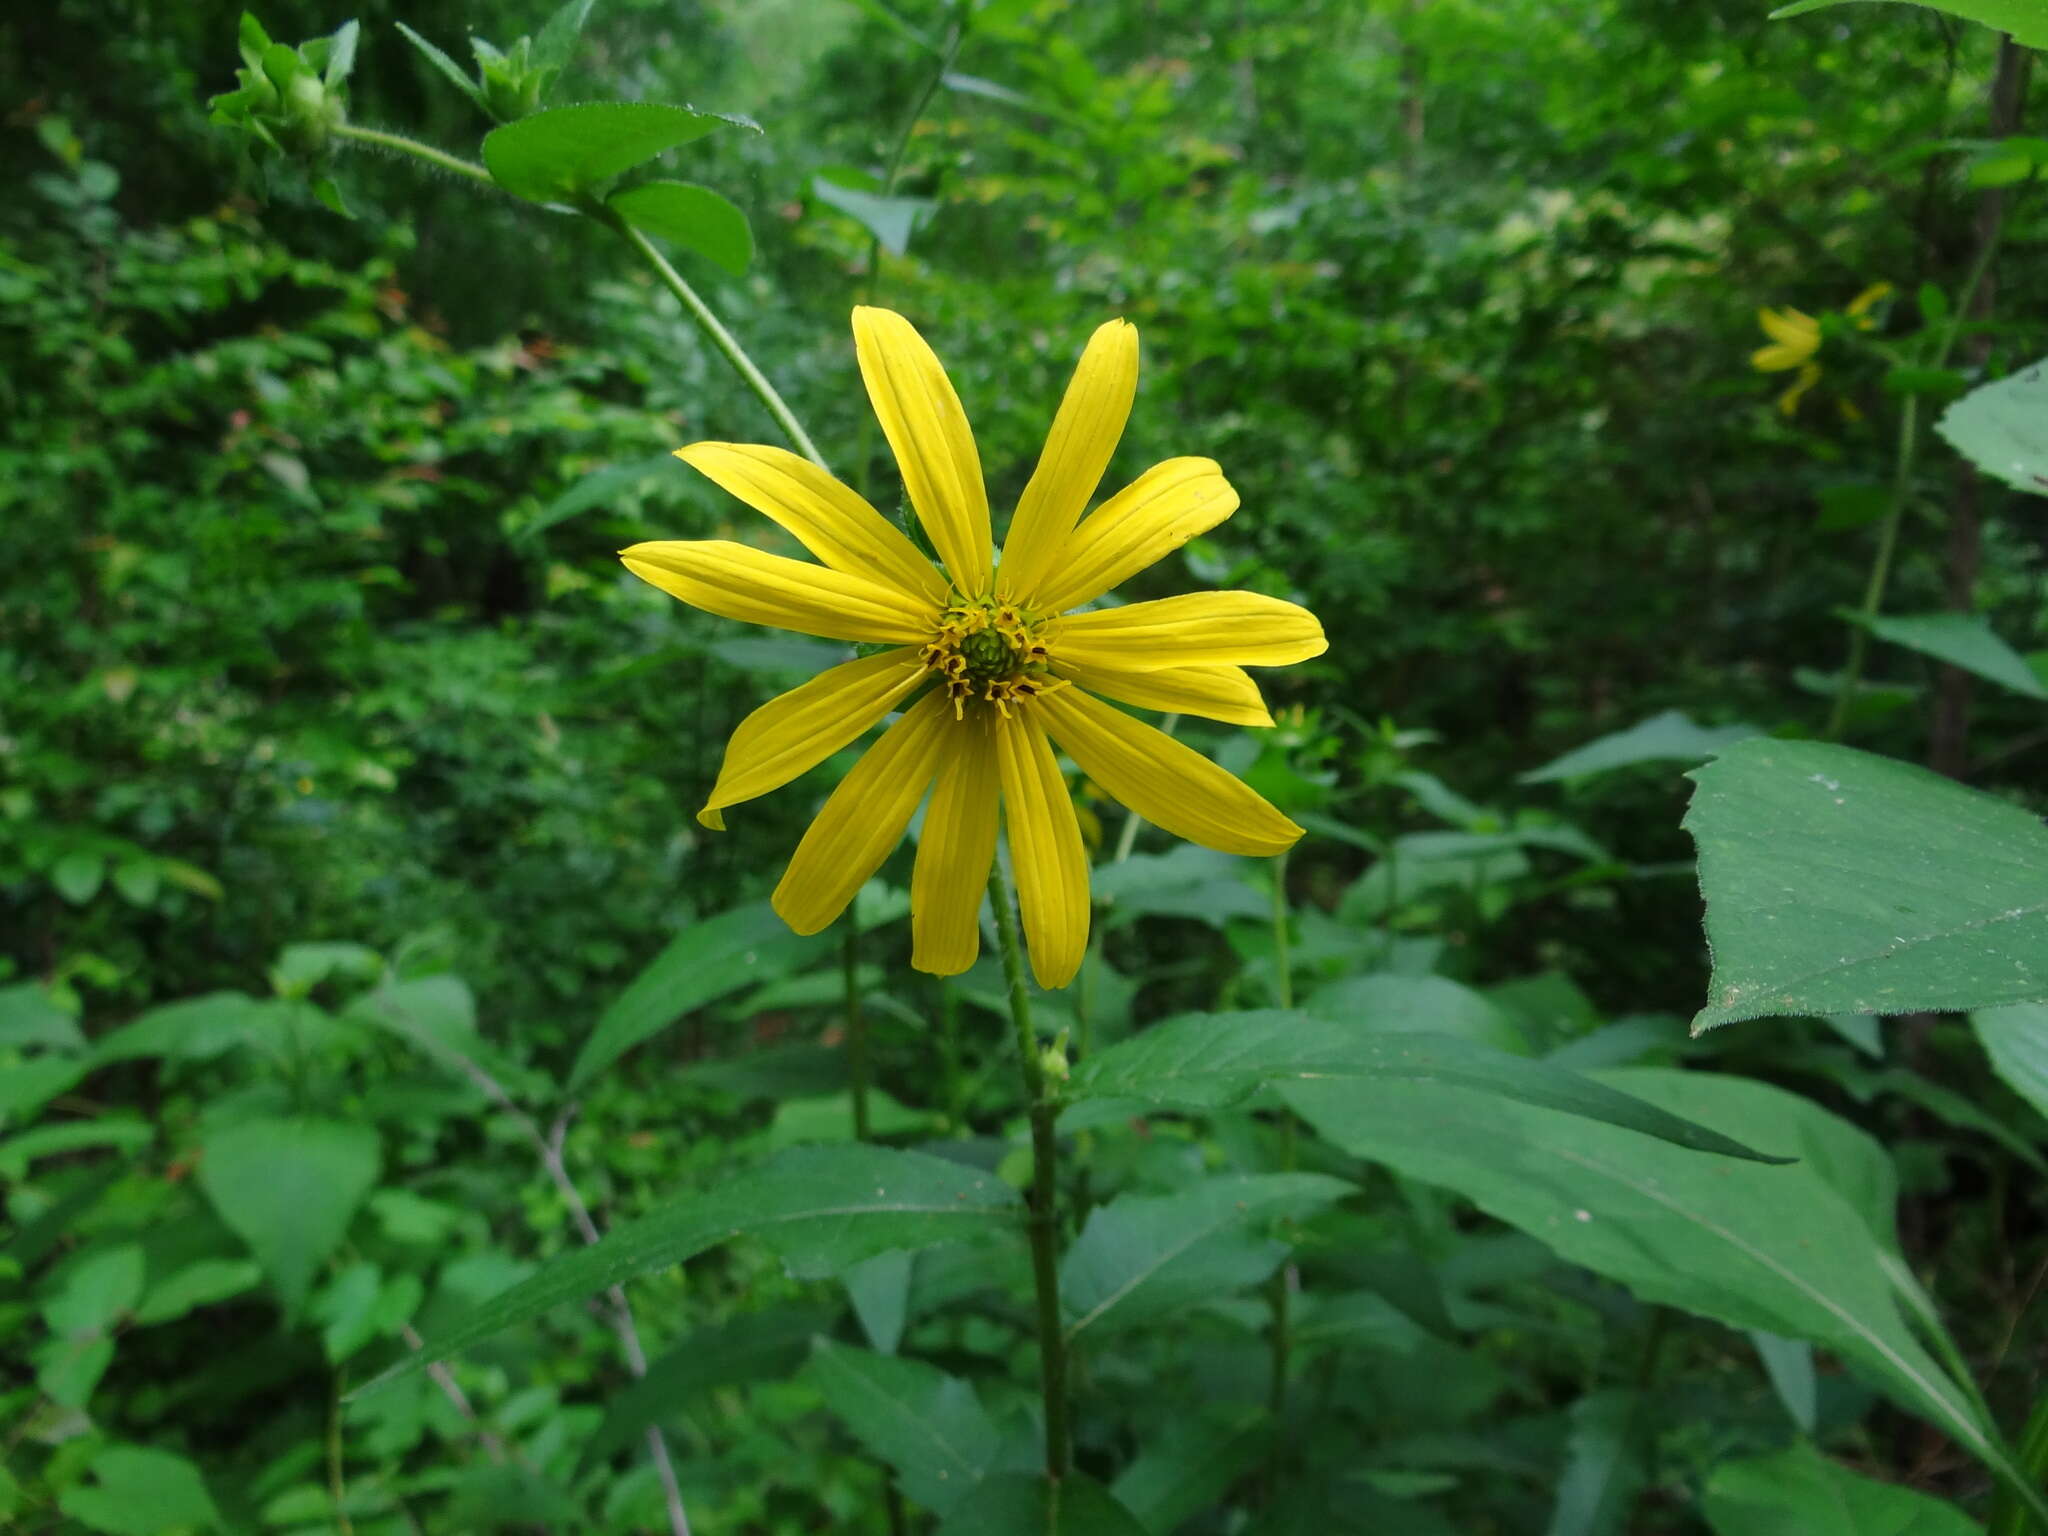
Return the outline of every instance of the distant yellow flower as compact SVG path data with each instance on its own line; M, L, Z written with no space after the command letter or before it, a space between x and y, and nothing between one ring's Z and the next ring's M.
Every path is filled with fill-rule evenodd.
M915 512L945 567L939 570L860 496L806 460L777 447L702 442L677 455L791 533L821 563L809 564L725 541L641 543L621 553L630 571L691 605L726 617L891 649L836 666L756 710L736 728L700 822L722 828L722 810L783 786L903 708L820 809L773 895L775 910L800 934L824 929L884 860L934 783L912 877L913 965L941 975L961 973L977 958L979 905L994 855L1000 808L1034 972L1043 987L1065 986L1080 967L1089 929L1088 863L1076 811L1053 753L1054 741L1106 793L1170 833L1232 853L1269 856L1290 847L1302 829L1209 759L1093 696L1253 726L1272 723L1245 666L1291 665L1327 649L1320 625L1305 608L1250 592L1201 593L1084 612L1075 611L1231 515L1239 500L1214 461L1181 457L1157 465L1083 517L1130 414L1139 364L1136 329L1113 320L1092 335L996 559L981 465L966 415L937 357L902 315L863 306L852 316L859 367Z
M1759 325L1772 342L1752 353L1752 367L1765 373L1798 370L1796 379L1780 395L1776 405L1787 417L1795 413L1802 398L1819 380L1823 370L1815 359L1824 337L1819 319L1789 306L1780 309L1760 308L1757 313ZM1869 331L1878 323L1869 311L1894 291L1890 282L1878 282L1861 291L1843 310L1858 330Z

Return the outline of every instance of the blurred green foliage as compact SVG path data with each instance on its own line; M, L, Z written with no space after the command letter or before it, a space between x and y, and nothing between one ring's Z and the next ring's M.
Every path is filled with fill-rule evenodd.
M835 956L769 940L670 1010L629 985L679 934L766 891L830 767L705 835L691 819L735 722L830 651L695 615L622 575L613 551L641 537L777 537L666 456L696 437L771 441L774 428L665 293L583 224L353 146L326 146L343 222L280 162L244 163L202 103L234 88L235 5L51 0L0 19L0 174L0 653L0 1173L13 1232L0 1256L1 1523L88 1531L657 1529L664 1497L632 1424L604 1423L625 1382L602 1302L493 1339L455 1367L342 1406L342 1393L578 1238L549 1149L608 1226L757 1152L850 1134ZM347 115L460 153L537 101L624 97L751 115L767 133L707 136L668 163L745 207L756 253L745 275L689 266L847 478L886 507L897 483L845 344L848 306L873 299L915 316L966 399L999 509L1021 489L1080 340L1118 313L1144 334L1144 383L1112 481L1172 453L1215 456L1245 509L1129 595L1237 584L1310 602L1333 648L1267 686L1281 729L1262 739L1189 730L1316 834L1293 858L1293 975L1312 1012L1400 1004L1435 1029L1581 1068L1704 1059L1796 1088L1884 1137L1905 1193L1903 1238L2005 1422L2039 1392L2040 1124L1959 1028L1848 1018L1684 1041L1707 978L1678 773L1742 727L1818 731L1868 556L1901 400L1888 358L1842 333L1795 415L1748 365L1760 305L1827 313L1889 280L1880 346L1944 325L1976 251L1990 38L1916 7L1771 25L1751 0L1064 3L908 4L606 0L566 66L510 40L546 37L548 5L363 4ZM1267 1497L1247 1294L1220 1298L1096 1360L1081 1461L1157 1531L1295 1530L1732 1531L1775 1482L1822 1476L1777 1453L1796 1423L1869 1470L1981 1504L1984 1474L1804 1345L1685 1325L1427 1184L1321 1145L1309 1157L1386 1198L1301 1216L1306 1480ZM811 1332L837 1332L978 1379L991 1466L1029 1442L1028 1344L1001 1260L943 1249L820 1295L747 1242L633 1292L698 1531L904 1530L881 1492L889 1436L827 1422L866 1365L842 1342L791 1378ZM1044 1009L1089 1050L1181 1008L1265 1006L1276 995L1268 873L1197 849L1117 848L1122 814L1078 784L1098 845L1102 939L1084 985ZM1017 1128L992 961L947 989L905 971L900 867L862 901L881 1134L1015 1174ZM1919 467L1890 607L1923 614L1955 597L1943 513L1972 496L1984 544L1961 600L2025 653L2040 645L2048 551L2029 500L1931 450ZM1246 1111L1201 1122L1100 1117L1078 1200L1173 1198L1206 1171L1271 1176L1273 1127ZM2023 195L2012 206L1994 313L1956 360L1971 383L2048 352L2048 224ZM1940 676L1924 654L1882 650L1852 714L1859 745L1924 757ZM1973 776L2038 812L2039 708L2019 691L1976 692ZM901 139L906 250L883 250L829 185L885 176ZM597 1029L641 1045L565 1110L558 1088ZM461 60L465 28L500 41L465 94L397 24ZM291 0L261 13L272 39L328 36L349 15ZM1561 755L1644 724L1589 769Z

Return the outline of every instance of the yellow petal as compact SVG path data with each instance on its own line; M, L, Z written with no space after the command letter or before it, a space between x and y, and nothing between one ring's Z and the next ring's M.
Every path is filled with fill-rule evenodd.
M1302 829L1222 768L1181 743L1072 687L1041 695L1032 704L1059 745L1094 782L1123 805L1172 834L1226 852L1260 856L1283 852L1301 836Z
M774 446L702 442L676 450L674 454L737 498L781 525L827 567L901 588L916 599L942 606L947 593L945 580L904 535L855 492L801 456Z
M1124 429L1135 394L1139 362L1138 332L1122 319L1099 326L1085 348L1049 432L1036 469L1020 499L1005 541L997 583L1002 596L1025 607L1036 606L1037 589L1053 571L1062 547L1093 496Z
M936 787L924 820L912 880L913 967L929 973L952 976L968 970L979 951L979 914L994 855L999 805L999 773L990 711L976 711L949 726Z
M1239 504L1237 495L1213 460L1191 457L1168 460L1152 468L1103 504L1075 529L1058 554L1053 570L1039 595L1038 607L1056 613L1091 600L1228 518Z
M1772 372L1784 371L1803 366L1813 353L1810 349L1773 344L1755 350L1751 356L1752 367L1759 371Z
M934 692L904 713L872 746L830 796L806 832L771 898L775 910L797 933L815 933L831 923L894 848L936 773L946 735L957 723L943 693Z
M1760 308L1757 313L1759 325L1773 340L1785 346L1803 350L1809 356L1820 344L1820 324L1813 317L1791 307L1780 310Z
M1055 662L1056 673L1091 691L1140 708L1191 715L1252 727L1268 727L1274 724L1253 679L1239 667L1205 665L1136 671L1074 663L1062 657Z
M1893 285L1887 281L1880 281L1868 286L1849 302L1845 309L1847 315L1867 322L1868 312L1874 305L1893 294ZM1870 324L1866 324L1859 328L1868 329Z
M915 650L908 647L838 665L751 712L728 741L719 777L698 819L705 826L722 830L721 809L761 796L791 781L854 740L894 708L929 673Z
M1004 812L1004 825L1032 969L1041 988L1064 988L1076 974L1086 950L1090 918L1087 857L1071 798L1041 726L1028 708L994 721Z
M1321 654L1328 649L1321 625L1312 613L1296 604L1244 590L1191 594L1069 616L1062 620L1052 650L1059 661L1138 670L1164 667L1218 665L1286 666Z
M621 559L632 573L691 606L722 616L826 638L857 642L922 643L930 638L939 616L935 607L881 582L774 555L729 541L658 541L639 544L621 552Z
M985 595L991 588L990 519L978 453L966 415L936 355L904 317L889 310L860 306L852 312L857 355L870 400L897 461L908 497L954 583L968 596Z
M1781 414L1789 417L1797 413L1801 399L1821 378L1823 370L1816 364L1809 364L1802 368L1796 380L1779 397L1777 404Z

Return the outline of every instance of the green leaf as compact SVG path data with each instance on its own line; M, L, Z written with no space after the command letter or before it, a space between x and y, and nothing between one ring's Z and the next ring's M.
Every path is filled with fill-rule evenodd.
M929 1364L818 1339L805 1374L832 1412L868 1451L894 1468L908 1497L942 1515L971 1493L998 1462L1004 1439L968 1384Z
M1717 1536L1980 1536L1981 1528L1953 1505L1916 1491L1864 1477L1823 1457L1812 1445L1803 1441L1779 1453L1720 1464L1710 1476L1705 1487L1704 1515Z
M360 1391L388 1383L557 1306L653 1270L669 1267L744 1232L779 1250L792 1273L809 1278L833 1274L887 1249L923 1247L1014 1227L1018 1201L1014 1191L989 1175L938 1158L866 1145L792 1148L751 1170L723 1177L715 1188L683 1195L652 1214L615 1229L600 1242L562 1255L525 1280L492 1298Z
M2038 495L2048 495L2048 360L2042 360L1997 382L1982 385L1949 406L1937 423L1937 431L1980 470L2016 488ZM2012 0L2036 6L2043 18L2043 31L2048 34L2048 0ZM2048 37L2034 40L2034 46L2048 46Z
M594 0L568 0L550 16L536 37L532 51L532 59L536 67L558 72L567 66L573 57L582 33L594 4Z
M1303 1217L1351 1193L1346 1182L1317 1173L1217 1176L1166 1196L1125 1196L1095 1210L1061 1265L1061 1297L1068 1315L1067 1334L1071 1340L1092 1329L1135 1326L1201 1299L1221 1296L1266 1279L1286 1255L1289 1246L1268 1236L1274 1220Z
M99 854L83 851L74 851L59 859L51 870L50 877L59 894L72 905L83 905L99 892L105 873L105 859Z
M1927 7L2012 34L2016 41L2034 48L2048 48L2048 0L1936 0ZM1799 0L1770 13L1772 19L1784 19L1841 4L1847 0ZM1883 3L1907 3L1907 0L1883 0Z
M1749 1330L1749 1335L1775 1391L1798 1429L1805 1434L1814 1434L1818 1420L1818 1387L1811 1345L1801 1340L1788 1339L1764 1330Z
M1375 1033L1421 1033L1467 1039L1513 1055L1530 1055L1529 1041L1516 1021L1482 995L1444 976L1405 976L1379 973L1352 977L1318 988L1307 1001L1305 1012L1356 1031Z
M0 1142L0 1178L11 1182L20 1179L29 1164L41 1158L103 1147L132 1152L152 1142L156 1133L153 1127L140 1119L110 1115L103 1118L61 1122L39 1126Z
M1866 616L1851 610L1841 610L1841 616L1883 639L1947 663L2034 699L2048 698L2048 690L2023 657L1992 631L1988 620L1982 616L1948 612L1914 616Z
M646 1376L611 1394L604 1418L581 1452L577 1475L635 1442L648 1425L656 1423L702 1394L719 1387L786 1377L807 1359L813 1337L833 1327L835 1314L820 1309L789 1307L737 1317L721 1325L696 1330L649 1365Z
M658 456L602 467L584 476L540 512L534 519L517 530L516 537L523 540L532 539L544 530L638 488L648 480L664 475L673 475L679 466L672 454L665 453Z
M150 1325L173 1320L191 1311L246 1292L262 1282L262 1270L256 1264L236 1259L212 1258L198 1260L169 1275L149 1289L135 1309L134 1318L137 1325Z
M1084 1474L1072 1472L1056 1485L1041 1475L1007 1474L987 1477L973 1496L958 1504L939 1528L938 1536L1147 1536L1146 1530L1110 1493Z
M78 1027L73 1011L60 1005L44 985L36 982L25 982L0 988L0 1048L40 1047L67 1052L84 1050L86 1042Z
M897 1350L908 1319L915 1260L915 1254L901 1250L893 1250L875 1256L849 1268L842 1277L851 1304L871 1346L881 1354L893 1355Z
M289 1313L296 1314L318 1269L340 1243L354 1213L376 1181L380 1160L377 1133L365 1124L307 1118L247 1120L212 1132L205 1140L197 1181L226 1224L243 1239L278 1289Z
M540 202L571 200L590 193L620 173L728 124L754 128L746 119L645 101L571 105L545 110L493 130L483 141L483 160L499 184L517 196Z
M1714 964L1710 1003L1693 1019L1693 1030L1771 1014L1814 1015L1959 1010L2048 998L2048 828L2021 808L1906 764L1827 744L1759 740L1738 744L1692 775L1699 784L1685 822L1699 846L1699 873Z
M2022 1004L1975 1011L1970 1021L1998 1076L2044 1116L2048 1116L2048 1005Z
M789 974L823 952L827 939L795 935L764 901L729 911L683 930L604 1012L572 1068L566 1091L574 1095L628 1050L697 1008L748 985Z
M814 175L811 192L822 202L856 220L874 237L886 253L902 256L915 232L929 223L939 205L931 199L883 194L871 184L874 179L842 167Z
M216 992L154 1008L96 1041L89 1059L95 1068L121 1061L151 1057L196 1061L212 1059L279 1029L281 1018L293 1005L233 992Z
M98 1453L89 1464L94 1484L76 1483L64 1489L57 1501L63 1513L87 1528L111 1536L177 1536L181 1533L219 1528L221 1518L198 1467L186 1458L156 1448L114 1445Z
M1717 727L1701 727L1682 711L1672 709L1656 714L1625 730L1602 736L1517 777L1519 783L1536 784L1585 777L1644 762L1700 762L1733 743L1757 734L1757 727L1741 724Z
M1688 1148L1767 1162L1779 1160L1614 1090L1601 1081L1536 1060L1516 1057L1469 1040L1419 1033L1375 1035L1298 1012L1261 1010L1249 1012L1189 1015L1154 1026L1083 1061L1074 1071L1067 1093L1074 1098L1125 1098L1183 1109L1223 1109L1266 1085L1313 1079L1342 1084L1441 1083L1478 1091L1465 1102L1482 1118L1491 1112L1483 1095L1512 1099L1599 1120Z
M489 109L481 91L459 64L435 45L401 21L395 21L396 28L429 62L441 75L459 90L480 110L488 114Z
M1621 1282L1646 1301L1676 1306L1734 1326L1802 1338L1825 1348L2009 1477L2012 1467L1970 1394L1937 1365L1899 1309L1912 1284L1893 1236L1894 1179L1883 1149L1847 1123L1782 1090L1737 1078L1655 1069L1626 1069L1602 1074L1603 1081L1729 1135L1792 1145L1801 1160L1786 1167L1697 1157L1611 1127L1496 1098L1480 1100L1469 1089L1425 1083L1291 1083L1282 1095L1327 1139L1354 1155L1376 1159L1412 1177L1454 1189L1490 1213L1538 1237L1563 1258ZM1915 1303L1917 1326L1939 1328Z
M1646 1442L1645 1405L1640 1392L1611 1388L1583 1396L1572 1404L1564 1465L1558 1479L1548 1536L1616 1536L1627 1529L1630 1513L1647 1477L1643 1453Z
M1231 1412L1220 1412L1214 1405L1202 1404L1172 1415L1159 1432L1146 1440L1135 1459L1119 1474L1110 1492L1146 1530L1172 1532L1199 1514L1220 1504L1231 1485L1258 1465L1273 1443L1272 1425L1263 1408L1237 1404Z
M636 228L708 258L735 275L745 274L754 254L753 239L746 216L734 203L707 188L679 181L661 180L647 182L612 195L608 205Z
M110 1331L117 1320L135 1304L143 1290L146 1257L140 1244L128 1242L88 1251L62 1269L56 1288L42 1304L42 1316L52 1332L61 1336L92 1335Z
M351 18L331 35L323 76L324 84L331 88L339 85L348 78L354 66L360 32L359 23Z

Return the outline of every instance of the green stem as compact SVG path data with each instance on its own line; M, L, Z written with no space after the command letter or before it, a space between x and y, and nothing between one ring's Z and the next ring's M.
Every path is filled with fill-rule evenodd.
M1055 1122L1058 1106L1051 1094L1031 1021L1023 958L1011 896L999 865L990 869L989 894L995 913L1029 1112L1033 1153L1033 1178L1029 1230L1036 1293L1045 1427L1045 1471L1055 1487L1067 1476L1070 1465L1065 1343L1059 1293Z
M447 153L423 142L400 135L345 123L331 130L338 136L368 145L410 155L442 169L495 189L498 185L489 170L482 166Z
M788 439L804 457L824 469L825 460L783 399L755 364L738 341L659 250L640 231L616 215L589 214L607 224L643 257L769 412Z
M1826 729L1827 740L1839 740L1845 729L1853 695L1859 685L1868 649L1868 622L1879 614L1889 579L1904 512L1910 500L1913 474L1920 445L1919 420L1920 396L1909 393L1902 408L1892 486L1863 600L1857 612L1861 621L1852 626L1849 649ZM2007 220L2001 219L1980 246L1929 365L1938 371L1946 366L1975 297L1995 258Z
M859 930L854 905L850 903L846 911L841 951L846 1033L854 1135L857 1140L864 1142L870 1139L868 1042L865 1016L862 1008L858 972Z
M1284 1429L1288 1373L1291 1360L1291 1298L1294 1281L1294 1267L1291 1262L1284 1262L1269 1281L1269 1303L1271 1316L1268 1415L1273 1430L1266 1471L1266 1488L1269 1499L1277 1483L1280 1461L1287 1443ZM1284 850L1272 859L1272 915L1276 1000L1283 1011L1293 1007L1289 939L1289 911L1286 886L1287 854ZM1290 1109L1280 1109L1281 1162L1284 1170L1292 1172L1297 1163L1296 1120Z
M1120 832L1112 862L1121 864L1131 855L1141 820L1137 812L1128 812ZM1167 736L1174 736L1181 715L1175 713L1164 715L1159 727Z

